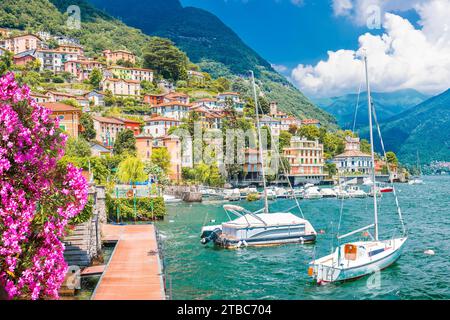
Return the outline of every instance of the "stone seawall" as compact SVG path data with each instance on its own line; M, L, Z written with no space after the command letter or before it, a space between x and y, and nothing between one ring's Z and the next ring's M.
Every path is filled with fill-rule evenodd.
M174 196L183 200L183 201L190 202L201 202L202 200L202 195L199 191L199 190L198 186L170 186L166 187L164 192L165 194Z

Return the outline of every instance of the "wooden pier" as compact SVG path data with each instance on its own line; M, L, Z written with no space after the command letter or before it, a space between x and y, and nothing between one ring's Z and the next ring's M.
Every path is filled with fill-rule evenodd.
M122 226L104 225L103 230L104 241L118 241L115 248L112 256L106 268L92 297L92 300L165 300L165 289L161 264L159 256L155 229L153 225L130 225Z

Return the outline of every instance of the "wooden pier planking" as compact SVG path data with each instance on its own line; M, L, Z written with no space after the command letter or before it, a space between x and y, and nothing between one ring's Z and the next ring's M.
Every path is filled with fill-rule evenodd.
M116 247L109 263L106 267L102 277L92 297L93 300L165 300L164 285L159 257L157 252L158 248L155 229L153 225L132 225L120 226L104 225L103 232L106 240L112 241L116 238L118 241Z

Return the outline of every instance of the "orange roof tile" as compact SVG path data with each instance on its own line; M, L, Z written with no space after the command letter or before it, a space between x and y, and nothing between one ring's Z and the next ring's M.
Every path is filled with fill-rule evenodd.
M82 111L81 109L65 104L62 103L50 102L40 104L44 107L54 112L77 112L81 113Z
M120 120L110 117L104 117L94 116L93 119L99 122L114 124L124 125L124 122Z

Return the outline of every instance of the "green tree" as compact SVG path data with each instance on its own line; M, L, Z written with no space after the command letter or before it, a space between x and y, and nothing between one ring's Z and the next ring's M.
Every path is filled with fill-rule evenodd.
M6 50L2 56L0 56L0 76L3 75L9 71L10 71L13 65L13 53L7 51Z
M98 89L100 86L101 80L102 82L103 75L102 71L97 68L94 68L91 73L89 77L89 83L96 89Z
M390 151L386 153L387 162L392 165L397 166L398 166L399 162L397 157L395 153L391 151Z
M144 164L144 172L148 175L155 177L160 185L167 185L171 182L168 178L166 173L162 168L155 164L150 161L146 161Z
M225 181L224 177L221 174L217 165L216 164L212 164L209 169L209 173L207 181L208 185L212 187L221 187L224 185Z
M301 126L298 130L297 134L298 136L307 138L309 140L314 140L319 139L320 135L320 130L314 125L308 125L304 126Z
M337 167L335 163L325 163L325 172L327 172L329 177L331 178L333 176L337 174Z
M156 148L152 150L151 161L153 164L159 166L167 175L169 171L171 158L167 148Z
M220 77L213 81L212 85L217 91L222 92L229 91L231 87L231 83L229 79L222 77Z
M70 137L67 142L65 150L65 155L71 157L90 157L91 155L91 151L90 146L88 142L82 138L74 139L76 138Z
M360 143L360 147L362 152L370 154L371 152L371 145L368 140L364 139L361 139Z
M258 98L258 104L260 112L264 114L269 114L270 112L270 104L266 98L261 96L259 97Z
M187 80L187 67L189 63L189 60L184 52L179 49L169 40L156 37L152 37L148 43L147 47L144 50L144 67L149 68L154 70L165 79L169 79L174 81L183 80Z
M134 155L136 151L136 139L132 130L128 129L121 131L118 134L114 144L114 154L119 155L126 153L129 153Z
M92 117L89 113L83 113L81 116L80 120L80 124L81 124L84 130L81 132L81 136L87 141L91 141L95 139L96 137L96 132L94 128L94 125Z
M122 182L126 183L131 182L129 183L143 182L147 180L147 175L144 170L144 163L138 158L131 156L128 157L119 164L117 176Z
M285 148L290 146L290 142L291 142L292 135L290 132L286 131L282 131L280 132L279 141L279 146L280 152Z

